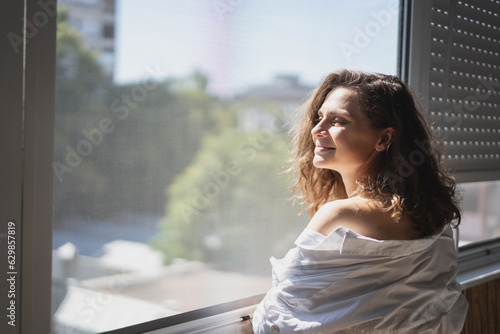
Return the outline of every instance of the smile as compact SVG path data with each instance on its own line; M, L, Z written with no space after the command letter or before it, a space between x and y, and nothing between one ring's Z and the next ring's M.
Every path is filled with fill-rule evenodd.
M320 146L316 146L315 151L316 152L326 152L335 150L335 148L333 147Z

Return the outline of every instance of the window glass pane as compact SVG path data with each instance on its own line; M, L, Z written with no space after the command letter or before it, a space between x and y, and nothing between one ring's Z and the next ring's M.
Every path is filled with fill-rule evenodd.
M488 182L464 183L459 186L462 193L462 204L463 220L460 226L460 235L459 244L464 245L471 242L480 241L491 238L500 237L500 208L498 204L500 201L500 181L492 181Z
M79 21L83 10L80 2L62 2L58 18L56 131L55 135L53 293L54 332L100 332L263 293L271 286L269 257L282 257L308 222L307 214L299 215L301 207L290 202L291 176L280 172L286 170L289 151L287 136L296 110L313 88L329 73L343 67L395 74L397 65L398 1L330 1L309 3L302 1L192 1L122 0L113 7L97 1L85 1L85 21ZM73 26L67 22L95 22L113 32L102 36L83 24Z

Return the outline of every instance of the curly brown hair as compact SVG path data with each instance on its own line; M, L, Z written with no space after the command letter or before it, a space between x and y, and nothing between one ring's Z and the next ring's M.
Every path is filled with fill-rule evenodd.
M348 197L340 174L334 170L316 168L313 164L315 146L310 132L317 123L319 109L331 91L339 87L347 88L357 93L364 111L375 129L394 128L395 134L392 142L385 154L380 154L370 167L374 173L357 181L358 187L356 194L376 201L397 220L403 212L407 213L421 237L434 233L445 225L453 222L455 226L460 224L461 217L454 180L447 173L439 148L415 99L408 86L395 76L354 71L344 69L328 75L305 104L300 124L295 129L295 156L290 170L297 174L298 180L293 188L296 199L301 199L311 217L324 204L330 201Z

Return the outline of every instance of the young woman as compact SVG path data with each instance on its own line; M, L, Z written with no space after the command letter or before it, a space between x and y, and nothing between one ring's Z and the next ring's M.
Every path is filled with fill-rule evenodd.
M254 313L253 326L255 334L266 333L460 333L465 318L467 303L456 280L456 253L450 225L460 223L461 214L457 204L453 180L446 175L429 130L408 87L395 76L341 70L328 76L308 101L296 137L297 151L292 170L297 172L298 180L295 186L312 218L296 242L296 246L282 259L271 258L273 269L273 286Z

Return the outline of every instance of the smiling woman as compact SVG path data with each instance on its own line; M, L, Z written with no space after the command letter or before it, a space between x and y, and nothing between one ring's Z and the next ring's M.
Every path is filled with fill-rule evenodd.
M277 332L326 333L460 333L465 319L467 305L456 279L457 267L456 253L450 225L460 223L460 212L455 199L455 186L439 163L440 156L435 153L429 130L407 86L395 76L342 70L328 76L306 104L302 122L298 128L295 166L298 176L296 189L300 189L312 219L297 239L295 247L281 260L273 259L273 286L255 312L253 326L256 334ZM395 178L402 165L418 147L417 142L425 143L426 154L413 173Z
M294 190L300 190L311 217L324 204L334 199L343 199L364 193L376 199L395 218L404 217L403 212L411 213L415 229L422 237L433 233L455 220L458 225L461 217L455 196L455 185L445 169L435 141L427 124L407 86L394 76L344 70L328 75L306 104L301 123L296 136L297 148L294 169L300 173ZM345 155L344 160L333 158L327 163L325 157L315 153L316 143L336 146L331 156ZM344 113L345 124L331 123L335 118L329 109ZM330 163L336 163L335 168L331 168ZM342 146L337 147L337 139Z
M315 167L335 170L341 174L348 194L352 193L356 187L355 181L369 172L368 168L380 153L388 149L393 139L394 131L392 127L381 129L374 128L359 102L360 96L354 91L340 87L333 90L328 96L318 112L318 124L312 129L312 136L316 146L313 163Z

